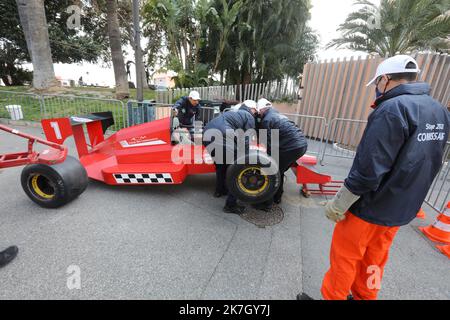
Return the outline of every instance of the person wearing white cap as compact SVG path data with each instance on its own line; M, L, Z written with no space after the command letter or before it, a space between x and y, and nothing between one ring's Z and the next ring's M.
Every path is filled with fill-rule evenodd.
M242 214L245 210L245 206L239 205L237 198L228 192L226 185L226 175L228 167L234 163L227 163L227 160L231 158L235 160L237 147L236 140L233 136L231 143L227 136L229 131L243 130L245 132L256 129L255 117L257 113L257 105L255 101L247 100L240 107L236 112L226 112L221 114L207 123L204 130L204 138L208 135L208 131L213 130L220 132L222 139L210 141L205 139L204 144L214 161L216 168L216 189L214 195L217 199L227 194L227 199L223 211L227 213ZM223 153L217 152L215 151L223 148Z
M261 120L258 127L259 130L267 130L267 153L272 156L276 152L279 154L278 165L281 176L280 186L273 198L263 203L252 206L258 210L269 211L275 203L280 205L284 191L284 175L291 167L298 160L306 153L308 144L304 135L300 128L296 124L273 108L272 103L263 97L257 104L257 109ZM272 144L272 134L273 130L278 130L279 140Z
M377 99L384 95L388 91L394 87L398 85L398 83L390 83L393 81L403 80L403 82L409 82L416 81L420 70L416 61L411 57L407 55L398 55L391 58L387 59L378 66L375 77L369 82L366 86L376 85L376 97Z
M262 98L258 100L257 105L257 109L259 113L264 112L264 109L272 108L273 106L271 102L264 98Z
M193 130L191 127L194 125L194 118L200 116L200 108L199 104L201 100L200 95L197 91L190 91L189 95L181 98L174 104L172 108L174 115L178 117L181 126L186 126Z
M247 100L243 102L243 105L249 108L250 109L257 110L257 103L253 100Z
M430 85L417 81L419 70L417 62L410 56L400 55L385 60L379 65L374 78L367 84L376 86L376 99L367 126L357 150L353 165L343 186L334 198L326 204L325 210L327 218L336 223L331 246L330 267L324 278L321 291L325 300L345 300L352 293L354 300L376 300L380 289L384 268L388 260L389 250L400 227L408 224L415 219L441 166L445 147L449 137L450 119L448 111L437 101L430 97Z

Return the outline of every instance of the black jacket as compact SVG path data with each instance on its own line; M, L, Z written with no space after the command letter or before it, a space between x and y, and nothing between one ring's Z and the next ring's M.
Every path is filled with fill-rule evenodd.
M275 109L271 108L264 115L259 125L259 129L267 129L267 145L268 153L271 154L271 150L276 150L272 148L279 148L279 152L283 153L298 149L307 147L307 141L302 131L294 122L290 120L285 116L281 114ZM272 146L271 144L272 130L277 129L279 130L279 144Z
M188 97L183 97L175 103L172 108L178 110L178 118L180 122L181 125L185 125L189 126L194 124L194 117L198 118L200 114L200 107L199 105L195 107L191 105L191 104Z
M223 138L219 141L211 141L205 140L203 145L208 146L209 152L212 148L227 147L227 152L232 152L236 155L236 146L237 138L233 136L227 136L227 131L231 132L240 129L246 132L252 129L256 129L255 118L248 107L243 106L236 112L230 111L224 113L210 121L206 126L204 132L204 137L207 137L208 130L215 129L221 132ZM245 147L248 152L249 140L249 135L245 139Z
M352 193L362 197L349 209L352 213L364 220L374 224L386 226L402 226L411 222L416 216L422 205L432 183L442 165L443 153L448 139L450 120L448 111L438 102L429 96L430 88L429 84L416 82L399 86L389 91L382 97L376 101L376 108L369 118L367 127L357 151L353 165L345 184Z
M216 129L222 132L223 135L225 136L227 130L236 130L241 129L245 131L251 129L255 129L255 118L248 107L243 106L236 112L226 112L217 117L212 120L206 125L205 130L206 131L210 129Z

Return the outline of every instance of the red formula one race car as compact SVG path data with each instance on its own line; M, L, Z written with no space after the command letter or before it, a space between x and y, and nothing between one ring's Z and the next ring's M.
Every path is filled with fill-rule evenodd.
M210 156L201 143L185 143L184 139L180 139L184 131L176 126L176 118L171 117L123 129L105 139L105 133L108 127L115 124L111 112L103 112L74 117L42 120L42 125L47 139L58 144L63 144L68 137L73 135L81 164L85 169L89 178L111 185L145 185L182 184L189 175L206 174L215 172L215 167ZM253 203L264 201L273 196L277 189L280 177L279 173L275 174L266 174L265 168L273 164L273 160L256 146L252 152L257 153L257 165L243 165L237 164L230 166L227 176L227 184L230 191L239 199L244 202ZM299 160L294 169L297 175L297 182L303 185L303 193L307 195L316 193L327 194L334 194L338 186L334 185L329 176L318 175L304 165L313 165L317 162L314 157L306 156ZM319 184L320 188L316 190L308 190L308 183Z

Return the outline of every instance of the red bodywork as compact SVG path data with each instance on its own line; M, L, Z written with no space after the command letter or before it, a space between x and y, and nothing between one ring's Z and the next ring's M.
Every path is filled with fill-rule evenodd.
M215 168L209 156L205 151L203 146L189 147L193 152L201 153L202 163L195 163L177 164L172 161L172 153L176 147L171 143L170 124L170 118L159 120L153 122L135 126L121 130L111 136L105 140L103 133L102 122L98 120L89 121L85 118L71 118L72 122L68 118L42 120L42 125L47 138L52 141L62 142L73 134L81 163L85 167L90 178L111 185L172 184L182 184L188 175L202 174L215 172ZM59 127L59 138L55 133L56 122ZM83 124L86 124L88 144L85 133ZM74 123L73 119L82 120L82 122Z
M79 155L80 161L85 168L90 178L111 185L173 184L182 184L188 175L212 173L216 170L211 158L203 146L188 146L182 155L189 160L181 164L172 162L172 154L180 148L171 143L171 119L167 118L121 130L106 139L104 137L105 130L102 117L88 116L78 117L42 120L42 126L48 140L61 144L69 137L73 135ZM336 193L336 183L328 176L316 173L306 167L316 165L317 161L315 157L303 156L294 167L297 177L297 183L302 184L304 190L311 193L332 194ZM307 184L319 184L319 190L309 190ZM83 126L86 125L86 133Z
M31 164L45 164L50 165L63 162L67 156L67 148L66 146L44 140L34 136L29 135L3 125L0 125L0 130L4 131L28 140L28 150L25 152L18 153L0 154L0 169L26 165ZM50 147L42 152L33 151L34 143L38 143Z

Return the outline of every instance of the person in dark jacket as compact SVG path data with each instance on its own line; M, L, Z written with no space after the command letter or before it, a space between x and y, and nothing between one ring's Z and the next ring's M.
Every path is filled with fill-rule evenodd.
M255 116L257 112L256 102L249 100L244 102L237 112L226 112L215 118L208 123L204 130L206 139L204 140L204 144L209 152L214 161L216 168L216 188L214 196L218 198L224 195L228 195L224 209L226 213L242 214L246 208L238 205L237 200L231 193L229 194L225 184L228 165L233 164L226 161L231 159L235 160L236 156L236 136L229 136L230 131L234 133L238 128L245 132L256 129ZM213 132L210 130L216 130L220 135L220 139L209 141L209 135ZM220 156L218 150L224 151ZM248 140L245 147L248 147Z
M257 129L267 130L267 153L272 156L277 151L278 165L281 176L281 180L280 187L272 200L253 206L257 209L267 211L271 209L273 203L280 204L282 200L282 196L284 192L284 180L285 174L292 166L299 159L307 152L307 141L301 129L293 122L273 108L272 103L265 99L258 100L258 112L261 120ZM276 144L272 144L273 130L278 130L278 140Z
M194 124L194 118L199 116L200 112L200 108L199 104L201 99L199 93L196 91L191 91L188 97L183 97L179 100L173 105L172 109L179 120L181 126L185 126L192 127Z
M375 84L377 97L365 131L357 151L353 165L343 187L331 202L326 203L326 216L336 223L331 246L330 267L324 278L321 291L324 298L328 300L344 300L351 292L355 300L375 300L379 291L384 268L387 261L390 247L399 228L410 223L417 215L433 182L441 167L445 145L448 139L450 120L448 111L438 102L430 97L430 85L416 81L419 71L417 62L409 56L399 55L386 60L379 66L375 77L368 85Z
M12 246L1 252L0 253L0 268L5 266L11 262L17 255L18 253L18 249L16 246Z

